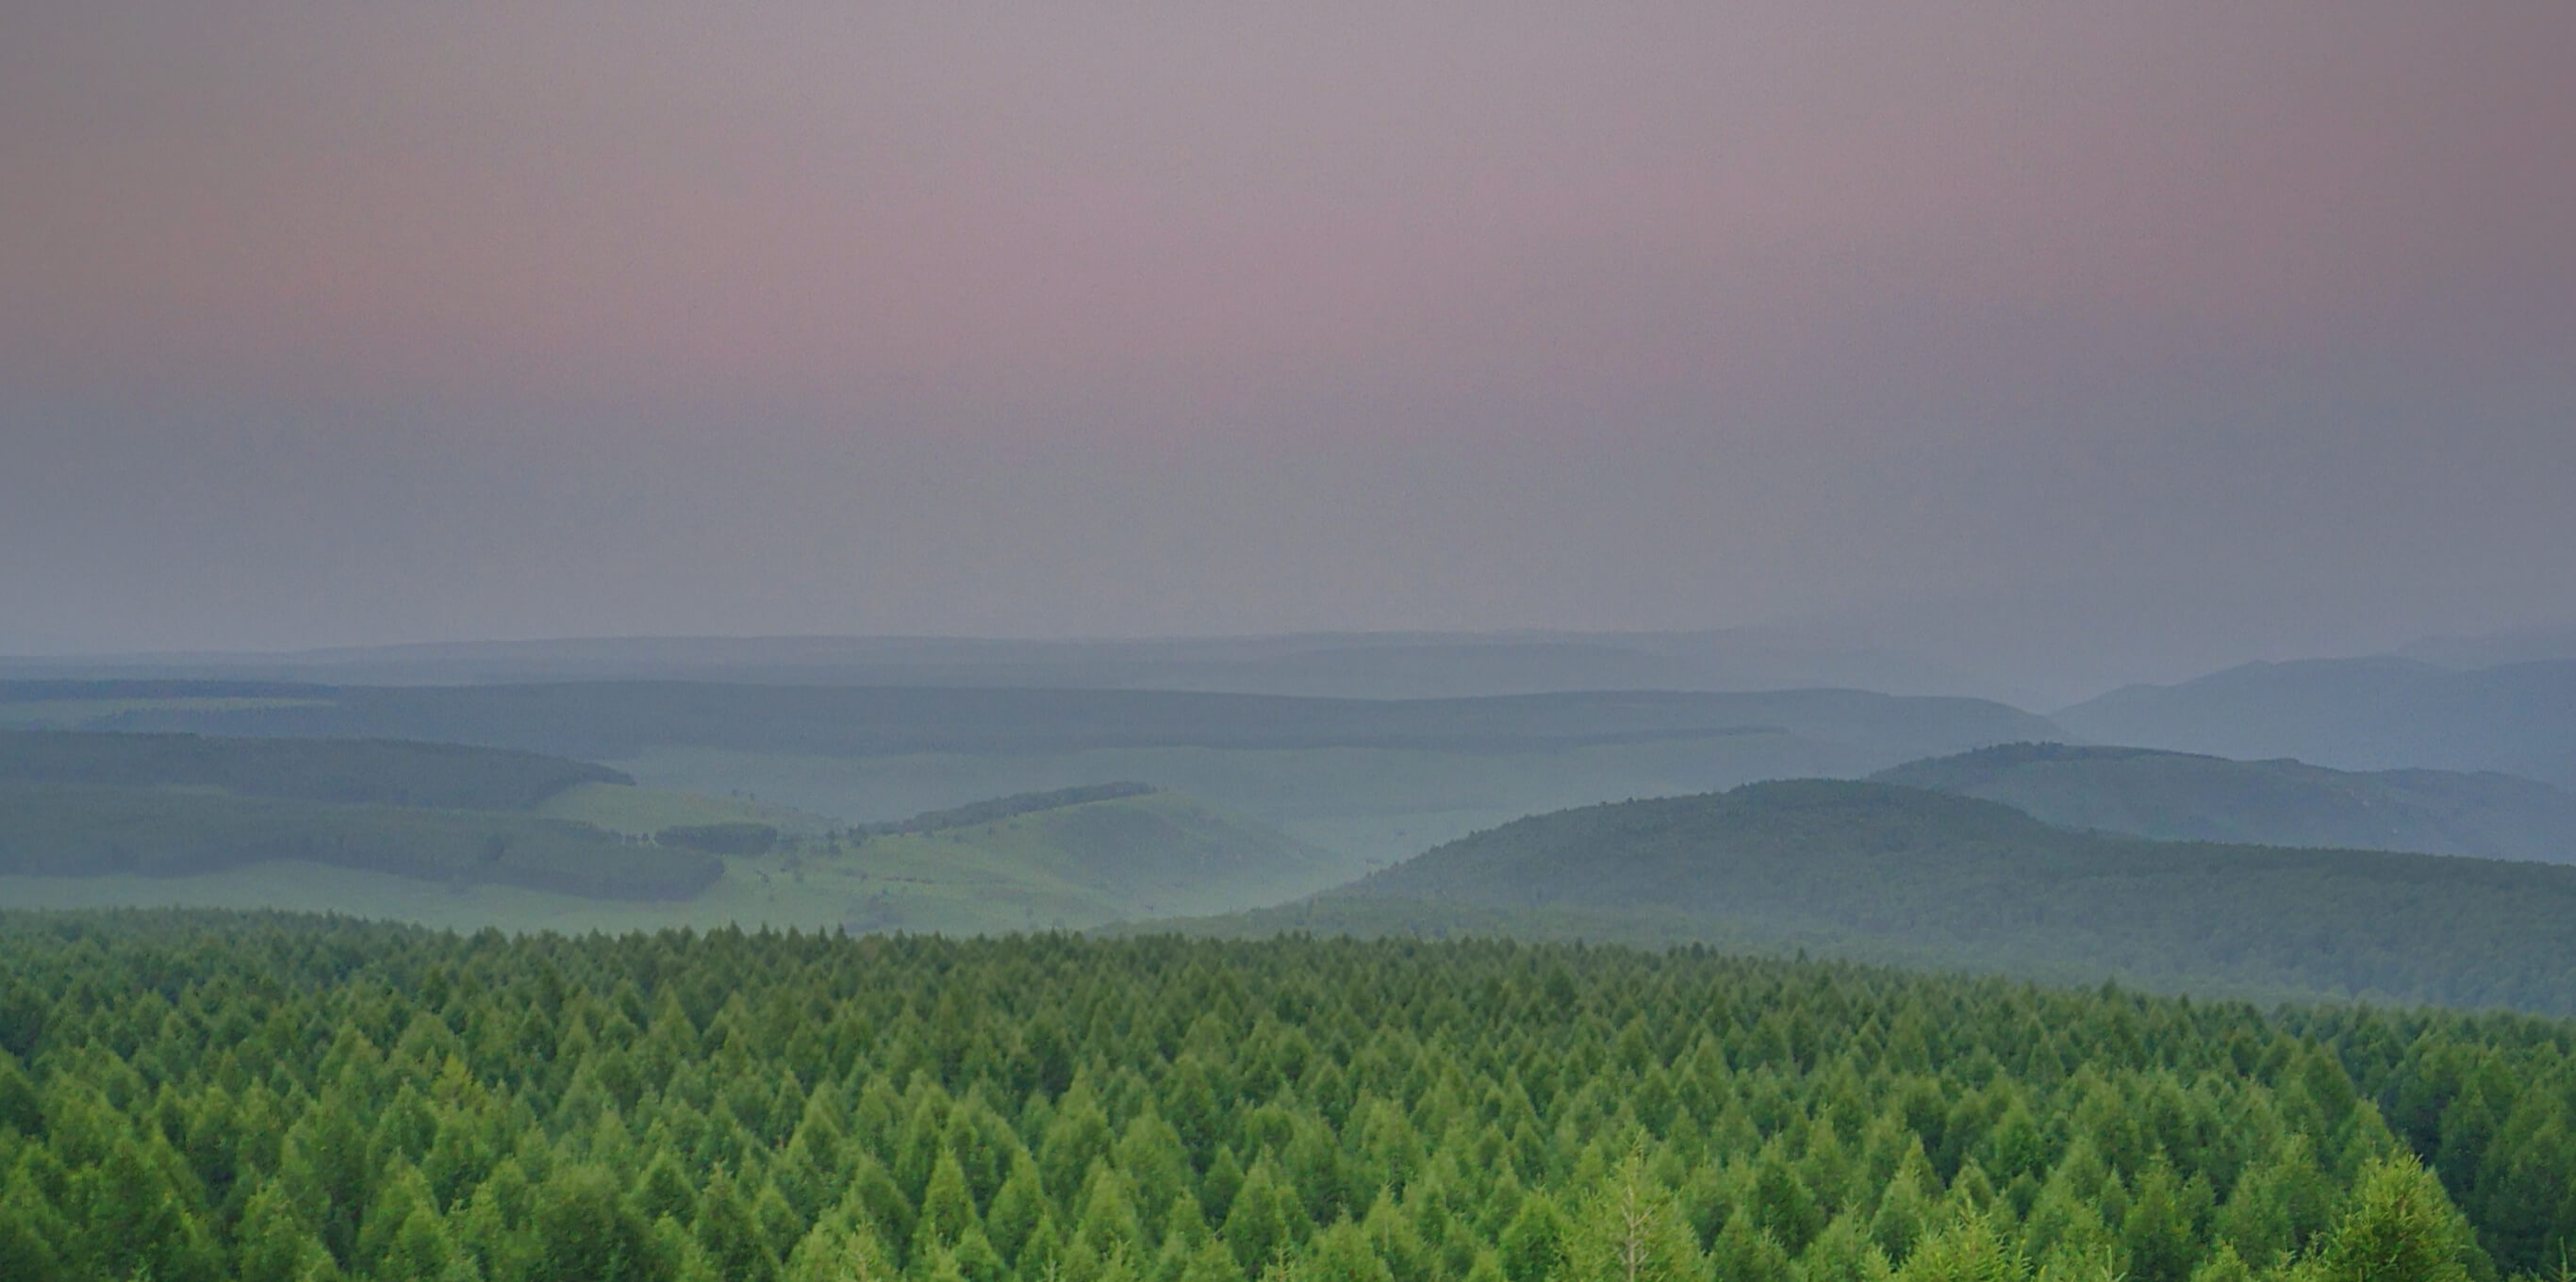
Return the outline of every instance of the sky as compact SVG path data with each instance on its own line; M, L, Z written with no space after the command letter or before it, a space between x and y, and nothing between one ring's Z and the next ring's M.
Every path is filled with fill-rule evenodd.
M104 0L11 8L0 38L0 653L294 647L444 639L667 634L1214 635L1303 630L1828 628L2140 677L2576 619L2576 10L2565 3L1651 4L684 4L650 0L412 5Z

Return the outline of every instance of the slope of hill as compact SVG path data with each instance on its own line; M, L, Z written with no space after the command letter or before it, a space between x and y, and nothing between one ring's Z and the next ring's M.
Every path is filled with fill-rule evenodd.
M22 907L187 906L325 911L462 929L612 930L731 926L962 933L1086 927L1125 917L1228 911L1302 896L1355 875L1360 866L1178 793L1121 791L1098 800L1023 810L1008 798L968 818L939 814L882 834L798 825L796 812L616 785L578 785L535 815L330 804L163 789L100 789L0 783L0 902ZM753 853L715 854L634 840L594 826L544 816L567 808L639 834L673 823L788 821L777 845Z
M1175 792L1153 791L1020 809L1013 798L989 804L993 819L955 822L955 812L928 815L867 837L847 856L810 861L798 871L817 894L841 894L850 905L842 923L853 929L963 932L1039 928L1083 928L1122 918L1225 911L1274 903L1326 887L1359 871L1353 863Z
M520 751L412 741L226 738L180 733L100 733L57 730L0 730L0 781L108 787L193 787L249 796L478 810L525 810L581 783L632 784L631 777L607 767Z
M1464 839L1300 904L1182 927L1236 935L1288 929L1369 933L1508 933L1665 943L1695 940L1768 949L1804 948L1911 964L1982 969L2085 982L2111 976L2156 987L2237 993L2360 996L2563 1012L2576 1010L2576 981L2563 960L2576 950L2576 868L2395 853L2153 842L2058 829L1998 803L1872 782L1796 781L1746 786L1725 794L1604 805L1530 818Z
M430 883L449 890L484 884L611 899L689 899L722 875L723 864L703 854L640 845L628 839L673 825L774 822L792 832L820 833L832 823L757 803L638 788L628 776L606 767L517 751L409 741L205 737L193 734L0 730L0 876L94 880L73 890L77 902L165 902L189 892L179 881L213 876L225 886L226 902L261 903L254 886L285 893L298 905L357 911L367 905L313 900L292 884L319 866ZM38 894L29 884L12 884L13 895Z
M1873 775L1874 780L2002 802L2053 824L2162 839L2411 851L2487 858L2576 863L2576 796L2545 784L2502 774L2419 770L2347 773L2287 760L2245 761L2148 749L2018 743L1910 763Z
M521 814L321 802L187 790L0 782L0 873L77 878L128 873L166 879L281 861L328 865L451 884L498 884L604 898L684 900L721 876L722 863L701 853L636 844L588 825Z
M2421 768L2500 771L2576 788L2576 660L2533 662L2457 671L2405 658L2252 663L2173 686L2133 686L2063 710L2053 719L2075 734L2092 740L2250 759L2287 757L2350 771Z

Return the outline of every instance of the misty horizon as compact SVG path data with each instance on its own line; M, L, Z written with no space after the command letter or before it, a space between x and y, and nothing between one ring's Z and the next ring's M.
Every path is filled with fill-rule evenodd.
M222 16L132 0L24 15L0 51L0 159L14 176L0 267L0 654L289 649L467 638L652 635L1231 636L1310 632L1681 632L1750 628L1970 658L2051 689L2565 623L2576 611L2576 364L2574 135L2576 19L2559 8L1883 13L1764 3L1584 16L1535 6L1217 15L1155 5L1086 23L764 5L717 25L675 6L546 18L495 5L359 15L263 4Z

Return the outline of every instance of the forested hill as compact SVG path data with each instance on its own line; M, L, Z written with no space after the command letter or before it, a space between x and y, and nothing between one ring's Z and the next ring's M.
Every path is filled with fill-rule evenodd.
M2057 825L2165 839L2398 850L2489 858L2576 863L2576 796L2546 783L2501 774L2412 769L2363 773L2333 770L2286 759L2247 761L2149 749L2024 742L1910 763L1873 775L1874 780L2000 801Z
M0 915L0 1276L15 1282L354 1278L556 1282L1710 1282L2463 1282L2548 1273L2576 1243L2570 1025L2507 1017L2198 1003L1811 964L1510 943L869 938L786 935L458 936L306 918Z
M1283 908L1187 925L1192 929L1259 934L1281 929L1434 935L1473 932L1817 950L1852 956L2082 981L2114 976L2164 989L2261 994L2309 993L2570 1013L2576 1005L2576 867L2376 852L2157 842L2059 829L2001 804L1875 782L1797 781L1744 786L1728 793L1593 806L1526 819L1451 843L1350 885Z
M55 730L0 731L0 781L90 787L195 787L251 796L348 803L372 803L475 810L528 809L580 782L633 783L632 778L606 767L525 752L416 741L228 738L179 733L97 733Z

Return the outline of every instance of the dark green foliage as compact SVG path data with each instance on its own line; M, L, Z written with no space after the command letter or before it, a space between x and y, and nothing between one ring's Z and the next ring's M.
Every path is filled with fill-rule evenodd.
M126 873L173 877L270 860L299 860L440 881L512 885L602 898L681 899L694 895L723 874L720 860L701 852L636 844L588 825L526 815L332 803L155 789L0 783L0 872L74 876Z
M0 1147L0 1276L34 1279L774 1279L790 1282L1323 1282L2027 1282L2119 1276L2202 1282L2473 1282L2549 1269L2576 1241L2564 1116L2576 1096L2576 1026L2502 1015L2193 1002L1802 963L1512 943L862 938L764 934L472 937L292 916L0 913L0 974L40 1008Z
M768 852L776 846L780 833L771 825L745 822L666 827L653 834L657 844L721 855L756 855Z
M2367 997L2576 1014L2576 868L2395 853L2154 842L2058 829L1997 803L1879 783L1804 780L1743 786L1729 793L1594 806L1526 819L1466 838L1302 903L1193 925L1214 932L1258 935L1282 929L1413 935L1510 934L1829 951L1873 960L1972 968L2082 983L2105 979L2241 995Z
M377 739L281 739L205 737L192 734L100 733L40 730L0 732L0 781L105 787L178 787L210 789L246 796L477 810L526 810L580 782L631 784L632 778L603 766L522 752L451 744Z

